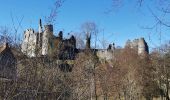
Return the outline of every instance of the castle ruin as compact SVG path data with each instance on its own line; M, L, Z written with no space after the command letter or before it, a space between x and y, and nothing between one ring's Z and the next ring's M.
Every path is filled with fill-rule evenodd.
M54 52L56 57L57 55L59 59L60 58L73 59L74 57L73 53L72 53L76 48L76 40L74 36L72 36L68 39L63 39L63 34L61 30L58 35L59 36L55 36L53 33L53 25L44 25L44 31L43 29L41 20L40 18L39 25L39 30L40 31L36 32L32 29L27 29L24 33L24 38L21 47L22 48L21 51L26 55L30 57L45 56L54 56ZM67 55L63 55L66 53L67 53ZM61 54L62 52L62 56Z
M82 50L80 50L77 48L76 47L76 40L74 36L73 35L68 39L64 39L63 37L63 33L61 30L58 34L58 36L55 36L53 33L53 25L44 25L44 29L43 29L41 20L40 18L39 25L39 30L40 31L36 32L32 29L27 29L24 33L24 37L21 48L22 48L21 51L26 55L29 57L51 56L58 58L56 59L65 60L74 60L77 53L82 52ZM135 49L139 55L147 54L149 53L148 46L144 38L139 38L141 39L136 39L132 41L128 40L125 46L125 47L129 47ZM96 55L98 56L99 60L111 60L114 58L115 48L116 50L114 43L112 44L110 44L107 49L94 49ZM86 45L85 50L93 50L90 46L91 35L87 33L86 38Z

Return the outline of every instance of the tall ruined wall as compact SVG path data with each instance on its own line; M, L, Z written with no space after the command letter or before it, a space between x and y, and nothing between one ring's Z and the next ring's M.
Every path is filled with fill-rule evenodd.
M21 47L21 51L24 53L27 53L28 44L29 40L29 33L31 33L27 30L25 31L24 32L24 36Z
M45 25L44 27L45 29L43 33L42 40L42 55L46 55L49 54L50 50L51 48L52 50L53 44L53 38L52 40L53 34L53 25Z
M24 33L24 37L21 48L21 51L26 54L30 57L34 57L37 55L35 54L36 50L37 37L37 33L35 33L33 29L27 29Z
M149 53L148 45L147 44L145 40L143 39L145 38L140 38L138 42L138 54L142 54Z
M129 47L135 49L139 55L147 53L149 53L148 45L147 44L144 38L138 38L140 39L135 39L132 41L128 40L126 43L125 47Z
M72 36L68 39L62 39L60 35L60 33L58 37L56 37L55 42L55 48L58 52L57 56L55 53L55 57L56 56L60 59L72 59L72 61L75 57L76 44L76 40L74 36Z

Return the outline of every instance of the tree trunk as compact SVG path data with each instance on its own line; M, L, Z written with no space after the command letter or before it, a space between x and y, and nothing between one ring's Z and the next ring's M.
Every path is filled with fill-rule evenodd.
M169 95L168 89L167 88L166 96L166 100L170 100Z
M169 80L168 76L168 72L167 71L167 75L166 78L167 76L166 81L166 88L167 86L166 95L166 100L170 100L169 95L169 83L168 78Z
M96 81L95 76L96 78L95 73L94 71L94 87L95 91L94 89L95 95L95 100L98 100L97 93Z

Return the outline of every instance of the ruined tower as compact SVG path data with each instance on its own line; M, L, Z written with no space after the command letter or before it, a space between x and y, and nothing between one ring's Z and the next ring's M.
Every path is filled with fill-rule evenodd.
M90 43L91 45L91 34L87 33L86 36L86 47L84 48L89 49L91 48Z
M61 30L58 35L61 40L63 39L63 32Z
M149 51L148 46L145 40L143 39L145 38L140 38L138 41L138 53L139 55L147 53L148 55Z
M45 28L42 38L42 55L46 55L49 54L50 50L53 46L53 38L52 40L53 32L53 25L45 25L44 28Z
M148 54L149 52L148 46L144 38L138 38L140 39L135 39L132 41L128 40L126 43L125 47L129 47L135 49L137 51L138 55Z

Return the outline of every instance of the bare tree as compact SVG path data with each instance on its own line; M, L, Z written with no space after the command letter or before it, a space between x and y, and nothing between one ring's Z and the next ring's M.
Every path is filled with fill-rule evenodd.
M59 9L63 4L65 0L55 0L55 2L52 8L51 7L51 11L50 14L46 17L45 18L47 24L54 24L54 22L55 22L59 12Z
M3 43L7 43L11 45L14 45L14 40L13 40L11 35L10 34L11 32L9 28L7 27L0 27L0 42L1 46Z
M76 99L86 99L84 98L92 100L93 98L97 99L96 86L96 75L94 75L96 72L95 63L97 63L97 59L95 55L93 53L89 52L84 52L86 53L82 53L78 54L77 58L76 59L73 72L75 83L76 83L75 92L78 98Z
M169 84L170 80L169 82L170 77L169 72L170 71L169 64L169 47L168 45L170 44L165 44L164 46L160 47L160 50L156 52L154 56L152 56L152 61L155 67L156 78L155 79L157 83L159 85L160 93L160 94L163 100L164 96L166 99L167 100L169 100L170 99L169 94L169 88L170 90L169 86L170 86Z
M97 26L95 22L86 22L81 25L82 33L86 35L85 36L90 38L90 40L92 36L94 39L94 48L96 48L97 44L97 36L99 32L98 26ZM92 41L92 43L93 43L93 42Z

